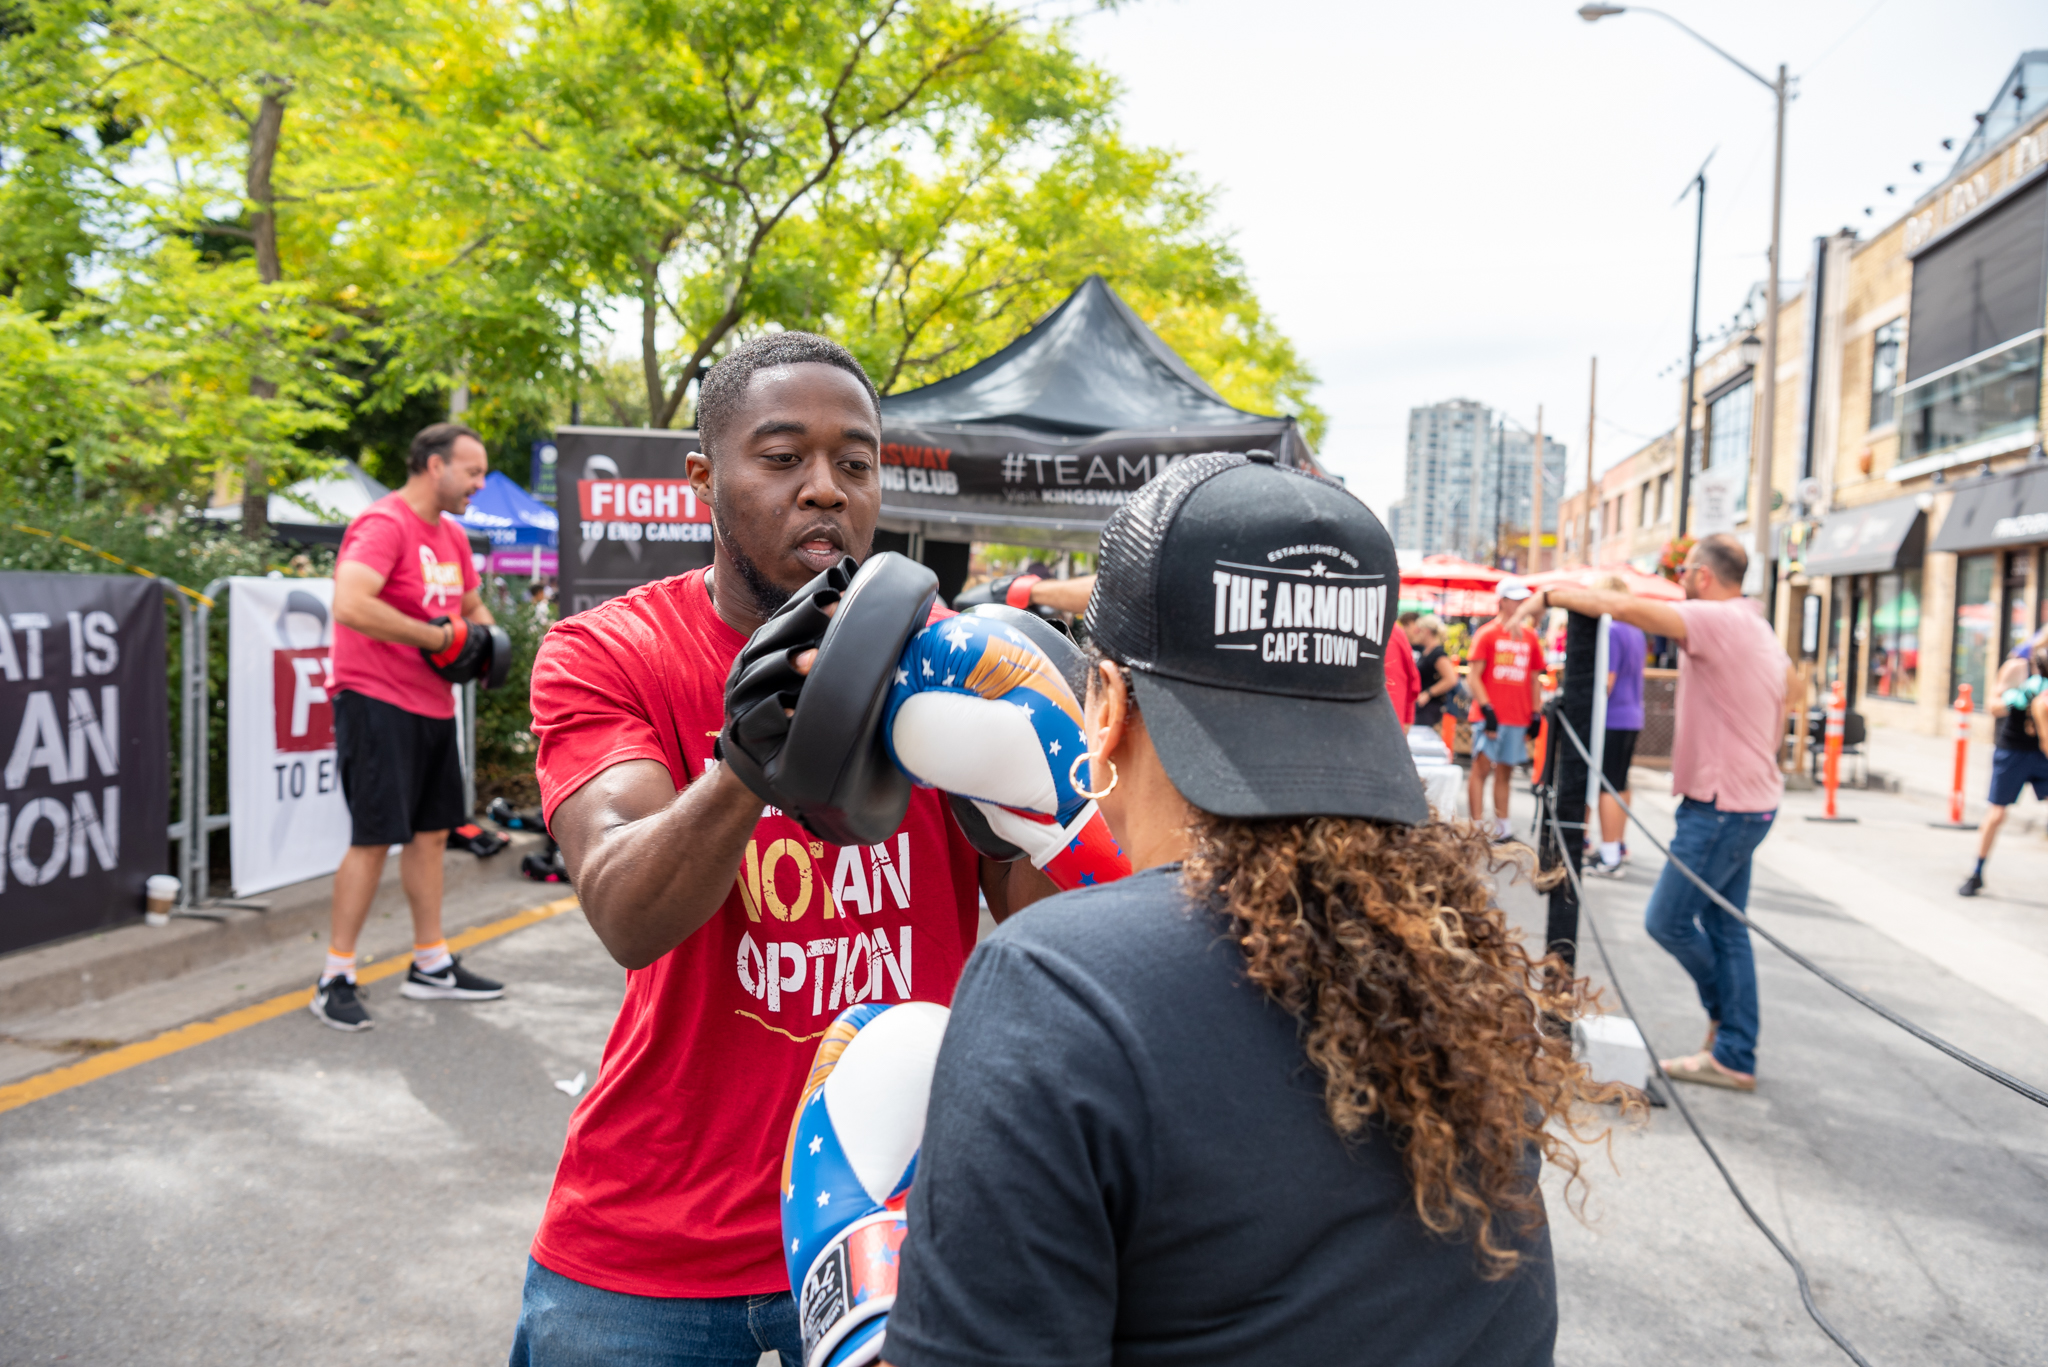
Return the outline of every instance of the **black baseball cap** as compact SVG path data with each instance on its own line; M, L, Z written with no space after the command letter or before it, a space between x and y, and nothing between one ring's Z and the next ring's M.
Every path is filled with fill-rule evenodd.
M1087 626L1100 651L1128 665L1144 722L1174 787L1196 807L1224 817L1351 816L1412 825L1428 821L1431 811L1385 685L1385 650L1407 648L1394 628L1400 573L1391 539L1375 515L1341 486L1258 453L1201 454L1176 463L1140 489L1113 517L1102 534L1096 583L1087 610Z

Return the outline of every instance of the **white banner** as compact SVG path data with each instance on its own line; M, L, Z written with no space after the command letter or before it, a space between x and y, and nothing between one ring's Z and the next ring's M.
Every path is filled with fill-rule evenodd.
M1744 471L1730 468L1703 470L1694 476L1692 487L1695 506L1692 529L1696 537L1732 532L1737 522L1737 504L1747 477Z
M331 642L333 580L236 577L229 581L228 792L234 894L240 897L334 872L348 846L352 827L340 785L333 729Z

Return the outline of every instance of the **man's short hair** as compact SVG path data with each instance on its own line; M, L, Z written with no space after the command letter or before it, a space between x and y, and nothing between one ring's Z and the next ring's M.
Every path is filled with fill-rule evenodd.
M804 363L824 364L843 370L858 380L875 409L878 426L880 421L878 393L860 363L845 347L819 335L799 331L769 333L740 344L713 366L700 383L695 419L700 444L707 457L715 458L726 431L741 405L752 376L760 370Z
M1411 610L1402 612L1397 617L1397 624L1405 630L1419 619L1420 613Z
M430 459L437 455L448 460L458 440L466 437L482 443L480 435L468 426L453 422L443 422L430 425L415 435L410 444L407 465L409 474L420 474L426 470Z
M1742 584L1747 571L1748 557L1742 545L1733 535L1726 533L1714 533L1701 539L1696 547L1700 563L1724 586L1739 588Z

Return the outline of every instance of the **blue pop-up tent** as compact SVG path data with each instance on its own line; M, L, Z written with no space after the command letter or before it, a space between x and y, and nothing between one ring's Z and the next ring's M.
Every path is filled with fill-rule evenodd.
M559 524L556 512L532 497L501 471L490 471L483 489L471 498L467 511L458 518L464 525L486 537L491 545L489 567L493 573L554 573Z

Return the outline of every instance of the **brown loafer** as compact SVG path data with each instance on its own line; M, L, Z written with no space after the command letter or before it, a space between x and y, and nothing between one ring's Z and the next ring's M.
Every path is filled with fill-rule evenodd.
M1662 1061L1660 1066L1665 1075L1673 1080L1745 1092L1755 1092L1756 1078L1730 1072L1718 1065L1708 1052L1682 1058Z

